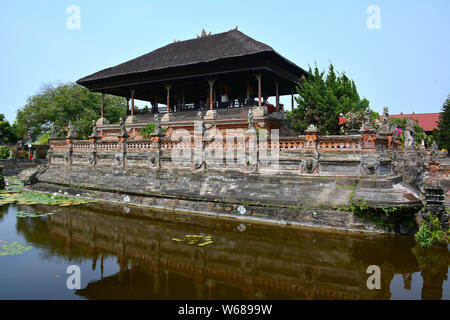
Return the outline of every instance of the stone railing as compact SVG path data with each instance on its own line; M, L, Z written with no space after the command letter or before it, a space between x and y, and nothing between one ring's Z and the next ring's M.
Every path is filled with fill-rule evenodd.
M78 165L124 167L145 167L151 169L175 169L201 171L206 170L235 170L245 173L304 175L346 176L385 175L393 173L391 155L394 145L389 143L387 137L379 137L375 133L344 136L319 136L316 131L307 131L305 135L294 137L283 137L276 139L270 136L266 137L259 136L256 130L248 129L243 136L225 137L217 137L206 134L201 138L184 138L153 136L149 139L131 139L127 137L120 137L115 140L102 140L98 137L94 137L89 140L75 140L70 138L63 140L51 140L48 158L50 165Z

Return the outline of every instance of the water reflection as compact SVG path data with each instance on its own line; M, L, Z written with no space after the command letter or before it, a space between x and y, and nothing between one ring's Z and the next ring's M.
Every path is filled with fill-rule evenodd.
M43 218L19 218L16 223L16 232L41 250L40 259L57 256L67 261L90 259L92 270L101 270L99 275L74 293L79 297L93 299L329 299L391 299L396 291L411 290L412 275L420 272L423 278L422 299L450 299L443 293L443 284L447 279L449 256L447 248L429 250L417 248L412 237L399 237L341 234L251 224L193 216L179 215L166 212L157 212L139 208L94 204L65 208L57 214ZM382 269L381 290L369 290L366 286L367 275L366 268L370 265L378 265ZM203 247L185 242L176 242L174 238L182 239L188 234L210 236L215 243ZM118 272L104 276L104 260L112 257L118 262ZM20 210L52 211L50 206L38 205L32 207L20 206ZM401 287L395 284L399 274L404 279ZM0 211L0 224L6 211L3 206Z

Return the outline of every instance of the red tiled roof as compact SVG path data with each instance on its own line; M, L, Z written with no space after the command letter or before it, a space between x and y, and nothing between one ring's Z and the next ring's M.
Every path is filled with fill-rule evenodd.
M423 131L433 131L433 129L438 128L437 124L438 125L440 113L424 113L420 114L409 114L391 115L388 117L393 118L411 118L417 120L419 125L425 130Z

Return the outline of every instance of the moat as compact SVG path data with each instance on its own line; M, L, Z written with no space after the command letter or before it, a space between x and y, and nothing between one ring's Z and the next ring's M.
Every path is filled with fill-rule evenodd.
M40 204L7 204L0 207L0 251L9 253L0 255L0 299L450 299L449 260L448 248L419 249L412 236L396 236L318 231L279 225L251 224L234 219L223 219L164 211L155 211L138 207L100 203L89 203L73 206L52 206ZM365 272L369 265L378 265L381 270L381 290L369 290L365 284L369 275ZM69 275L65 272L69 265L78 265L81 271L81 289L69 290L65 284ZM41 216L25 216L19 212L54 213ZM7 249L10 244L16 245L16 249Z

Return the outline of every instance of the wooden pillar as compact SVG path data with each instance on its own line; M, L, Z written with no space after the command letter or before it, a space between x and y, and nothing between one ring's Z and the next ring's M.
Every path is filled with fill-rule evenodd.
M167 84L165 85L167 92L167 97L166 101L167 107L167 113L170 113L170 90L172 86L172 84Z
M275 81L276 91L276 110L278 113L279 109L279 82L277 81Z
M255 75L258 81L258 107L261 107L262 106L261 99L262 94L261 81L261 77L262 79L261 73L258 73Z
M154 112L154 113L158 113L158 100L156 95L155 97L153 106Z
M185 108L185 91L183 86L182 93L182 110L186 109Z
M135 91L133 88L131 91L131 116L134 116L134 95Z
M250 98L250 85L248 81L247 82L247 95L246 98L248 102Z
M101 118L104 118L104 101L105 93L102 93L101 108Z
M214 99L213 92L213 88L215 81L215 79L208 79L209 86L210 88L209 87L210 95L210 110L213 110L213 97Z
M127 104L127 115L129 111L130 110L129 103L130 98L128 97L126 98Z

